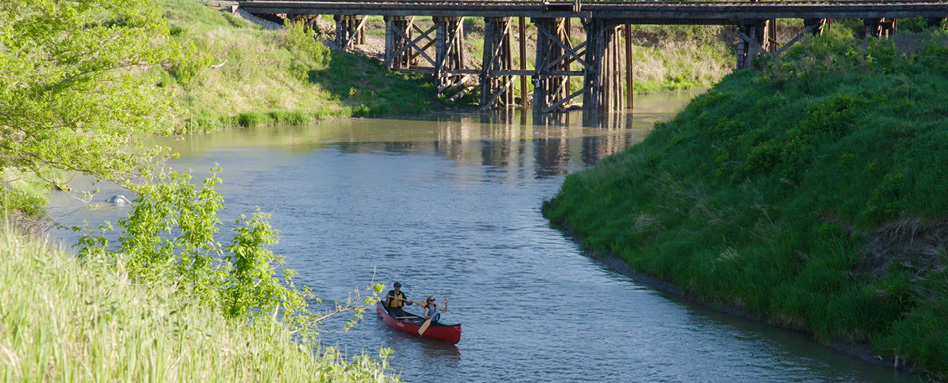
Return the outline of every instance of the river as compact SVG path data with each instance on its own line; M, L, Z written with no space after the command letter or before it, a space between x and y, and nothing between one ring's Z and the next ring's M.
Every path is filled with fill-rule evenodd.
M297 284L310 286L324 302L344 301L350 292L375 280L390 289L393 281L400 281L409 299L449 298L449 310L441 321L463 323L463 338L457 346L415 338L387 327L369 310L362 322L346 334L326 333L321 340L325 346L337 346L350 355L363 352L376 355L381 347L392 349L391 366L406 382L536 382L559 381L630 382L916 382L918 378L864 362L817 343L807 335L776 329L758 322L730 316L649 288L598 263L542 217L539 206L557 192L566 174L582 169L643 139L654 122L670 118L692 95L637 96L634 116L604 129L580 128L578 115L570 116L572 124L522 125L519 117L483 116L471 113L449 113L414 119L360 119L325 121L311 126L228 130L218 133L157 140L181 155L169 163L177 169L193 169L199 177L217 162L223 167L224 223L259 209L272 213L272 225L280 231L280 241L272 250L287 257L287 267L298 270ZM103 204L98 210L77 209L79 203L61 193L50 196L50 214L64 223L118 221L126 209ZM96 201L118 192L113 185L97 185L103 190ZM67 242L75 239L71 231L53 231ZM90 188L87 178L72 182L79 189ZM338 323L328 323L324 329L338 328Z

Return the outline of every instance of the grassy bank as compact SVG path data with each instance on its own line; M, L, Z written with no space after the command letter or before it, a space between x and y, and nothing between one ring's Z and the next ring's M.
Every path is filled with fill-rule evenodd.
M879 354L941 374L948 374L948 264L944 247L948 238L948 164L948 46L945 35L903 35L889 41L867 43L839 30L831 36L813 39L793 49L780 62L760 63L761 69L735 72L691 104L672 121L658 125L644 142L607 159L594 168L569 176L557 196L543 205L543 212L553 223L569 226L591 250L609 252L628 261L636 270L673 282L703 301L735 306L780 326L812 332L818 339L870 344Z
M173 59L165 69L160 86L174 88L183 111L180 119L189 121L181 130L211 130L228 125L251 126L278 122L297 124L328 117L370 116L403 113L418 113L441 107L430 82L420 78L389 72L376 60L343 52L331 51L311 38L300 26L276 31L267 30L216 9L216 3L197 0L157 0L171 29L172 40L186 47L180 57Z
M0 229L0 363L0 380L27 382L55 381L60 382L126 381L143 382L219 382L394 381L383 360L377 363L364 356L348 359L334 350L314 350L293 341L291 333L278 323L267 320L254 324L229 322L222 314L186 297L163 284L142 285L132 281L122 269L92 262L82 263L62 252L49 250L43 243Z

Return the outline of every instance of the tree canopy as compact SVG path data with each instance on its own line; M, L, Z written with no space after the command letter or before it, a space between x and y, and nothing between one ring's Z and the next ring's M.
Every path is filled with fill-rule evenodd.
M156 149L145 149L133 142L134 137L158 131L175 108L171 91L156 85L155 77L160 71L158 64L175 53L169 41L169 30L156 5L151 0L35 0L13 1L0 1L0 165L3 169L32 173L50 185L67 188L57 176L63 171L80 171L106 179L120 179L138 164L150 158ZM2 188L10 189L6 179Z

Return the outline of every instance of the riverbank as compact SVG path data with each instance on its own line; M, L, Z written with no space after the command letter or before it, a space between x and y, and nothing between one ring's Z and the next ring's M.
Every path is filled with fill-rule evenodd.
M659 125L643 143L605 160L592 169L569 176L557 196L543 205L544 214L555 224L571 226L587 248L621 257L635 270L678 286L683 292L712 305L729 305L781 327L810 332L825 343L869 344L875 352L901 365L916 366L943 378L948 371L948 274L945 256L946 183L940 170L948 149L944 136L947 96L938 90L948 86L948 52L944 35L902 35L888 41L865 43L839 31L792 49L780 62L762 63L759 70L736 72L695 100L671 122Z
M191 0L157 0L164 17L170 28L172 41L184 47L180 56L171 60L164 69L158 86L173 89L181 111L178 120L185 122L172 129L178 133L215 130L228 126L254 126L274 123L301 124L331 117L358 117L418 113L442 108L446 105L437 98L432 85L421 76L409 76L388 71L379 61L359 55L330 50L316 41L301 25L277 30L268 30L221 10L218 2Z
M289 329L276 321L236 322L213 309L165 284L143 284L129 278L122 265L92 261L82 262L60 250L51 250L46 242L15 234L4 225L0 230L0 282L5 288L0 300L0 381L54 381L58 382L131 381L237 382L364 381L381 382L396 381L384 357L376 361L364 356L351 357L333 349L314 350L297 342Z

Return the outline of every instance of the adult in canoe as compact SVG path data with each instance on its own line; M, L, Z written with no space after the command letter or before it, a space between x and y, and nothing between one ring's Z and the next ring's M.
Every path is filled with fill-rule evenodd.
M426 321L430 319L432 323L436 323L440 320L440 315L439 311L443 312L447 312L447 299L445 298L441 307L436 304L434 296L429 296L423 309L423 316Z
M393 287L386 295L384 305L387 311L394 317L403 317L408 315L403 310L404 305L411 305L415 303L414 301L408 300L405 294L400 289L402 285L398 282L394 282Z
M383 320L385 324L392 328L415 336L447 342L453 344L459 343L461 338L461 324L450 324L427 322L428 326L422 331L425 326L426 321L423 317L409 313L405 317L394 318L383 305L383 302L377 302L377 315ZM421 301L416 303L421 305Z

